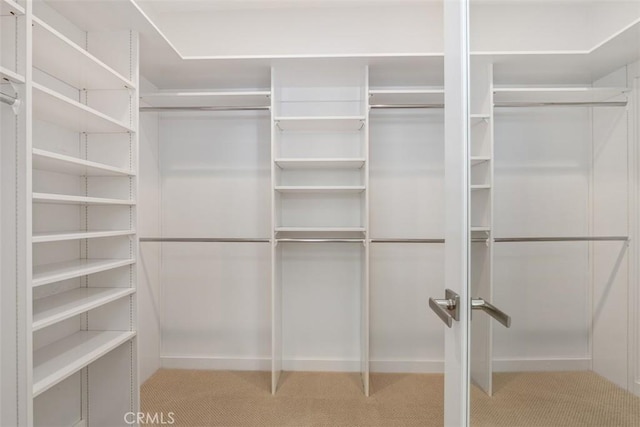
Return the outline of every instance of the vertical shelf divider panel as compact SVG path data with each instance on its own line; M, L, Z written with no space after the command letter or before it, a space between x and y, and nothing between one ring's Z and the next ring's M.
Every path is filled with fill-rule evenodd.
M19 100L18 108L2 103L0 107L0 168L0 212L0 284L0 359L0 425L31 425L33 421L33 401L31 390L32 341L30 324L32 292L28 285L31 280L31 248L30 244L31 226L31 178L30 173L31 121L31 39L32 1L18 3L12 0L0 0L0 15L3 41L0 53L0 83L3 93Z
M469 173L471 182L470 195L471 224L470 279L471 297L492 301L493 261L493 211L494 177L493 128L494 122L493 105L493 64L475 57L472 62L471 99L471 115L470 124L472 128L470 144ZM471 360L470 373L472 381L491 396L492 390L492 323L490 317L478 314L472 316L471 331Z
M271 136L270 140L271 146L271 256L271 325L272 331L271 390L272 394L276 393L282 370L283 361L282 324L282 291L280 258L277 254L278 249L276 238L276 230L279 220L278 204L280 195L276 192L275 188L277 184L276 158L280 157L276 137L277 132L275 118L279 111L276 99L280 99L280 89L276 84L276 74L275 67L271 67L271 115L270 126Z
M370 157L370 136L369 79L369 66L364 68L364 82L361 95L365 112L364 145L364 156L365 160L364 169L364 185L367 191L364 196L363 216L364 216L363 224L365 228L365 245L362 264L362 274L361 319L361 351L362 377L364 394L368 397L370 394L370 307L371 303L370 294L370 237L370 187L369 183L370 179L369 173Z
M28 106L34 117L33 123L29 122L26 152L27 238L27 282L26 314L29 355L27 370L31 418L27 425L45 424L52 421L76 425L113 425L122 423L122 413L139 411L139 393L137 366L137 283L136 266L138 250L137 225L138 116L139 44L137 32L125 30L106 33L82 32L79 25L43 3L34 27L28 25L33 35L33 52L25 76L27 89L34 88L37 96ZM85 41L81 47L48 23L66 21L70 27L76 25L79 34L84 33ZM33 83L33 68L44 80ZM31 2L27 2L26 16L31 17ZM57 90L62 87L71 88L63 94ZM75 89L79 97L68 97ZM110 58L109 63L103 62L100 57ZM32 224L31 209L36 213Z

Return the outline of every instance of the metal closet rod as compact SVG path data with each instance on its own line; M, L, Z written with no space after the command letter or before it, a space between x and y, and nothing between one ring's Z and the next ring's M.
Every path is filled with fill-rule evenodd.
M0 102L13 106L17 100L17 98L6 94L1 92L0 93Z
M364 243L366 239L359 239L337 238L278 238L275 242L282 243Z
M494 238L494 241L498 243L503 242L545 242L568 241L629 241L629 236L577 236L575 237L517 237L509 238L511 237Z
M529 107L570 106L593 107L622 107L627 106L628 101L603 101L601 102L504 102L494 103L494 108L506 108ZM439 109L444 108L444 104L372 104L369 108L376 109Z
M201 106L195 107L186 106L182 107L140 107L139 110L141 112L157 112L180 111L200 111L204 112L221 111L259 111L270 110L271 106Z
M445 239L371 239L370 241L373 243L445 243Z
M265 238L197 238L175 237L141 237L139 242L190 242L194 243L209 242L217 242L240 243L269 243L271 239Z

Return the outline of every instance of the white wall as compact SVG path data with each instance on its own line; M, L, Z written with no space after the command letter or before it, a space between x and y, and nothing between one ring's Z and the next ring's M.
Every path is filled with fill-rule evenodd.
M495 237L560 236L586 236L589 231L589 173L591 157L590 115L587 108L496 109L495 120ZM494 327L494 357L496 369L551 369L554 363L556 369L588 369L590 356L589 339L590 312L589 307L589 243L562 242L536 243L496 243L494 261L494 304L513 316L511 329Z

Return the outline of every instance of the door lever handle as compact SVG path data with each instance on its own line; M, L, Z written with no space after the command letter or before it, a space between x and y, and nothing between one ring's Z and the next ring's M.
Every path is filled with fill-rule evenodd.
M451 328L454 320L459 321L459 295L451 290L446 288L445 293L445 299L439 299L429 298L429 306L449 328Z
M493 305L481 298L475 298L471 300L471 306L472 310L481 310L483 311L506 327L509 328L511 324L511 317Z

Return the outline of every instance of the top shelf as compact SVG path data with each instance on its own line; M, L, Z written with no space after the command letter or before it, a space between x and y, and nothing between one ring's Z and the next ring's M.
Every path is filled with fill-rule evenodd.
M405 105L416 104L427 104L444 105L444 88L418 88L408 89L386 88L379 88L369 90L369 105L390 104L394 105L401 104Z
M11 16L9 15L18 16L26 14L24 8L12 0L0 0L0 16Z
M359 131L364 127L366 119L364 116L328 116L324 117L314 116L306 117L275 117L275 123L278 128L283 131L312 131L316 130L329 131Z
M33 16L33 66L42 70L78 89L115 89L134 88L133 82L126 78L41 20Z
M180 92L174 91L165 91L143 94L140 97L142 102L152 107L249 107L266 107L270 106L270 98L271 94L270 90L256 90L254 91L184 91Z
M559 102L591 102L614 101L625 100L625 95L628 91L627 88L621 87L514 87L494 87L494 103L509 102L543 102L548 103Z

